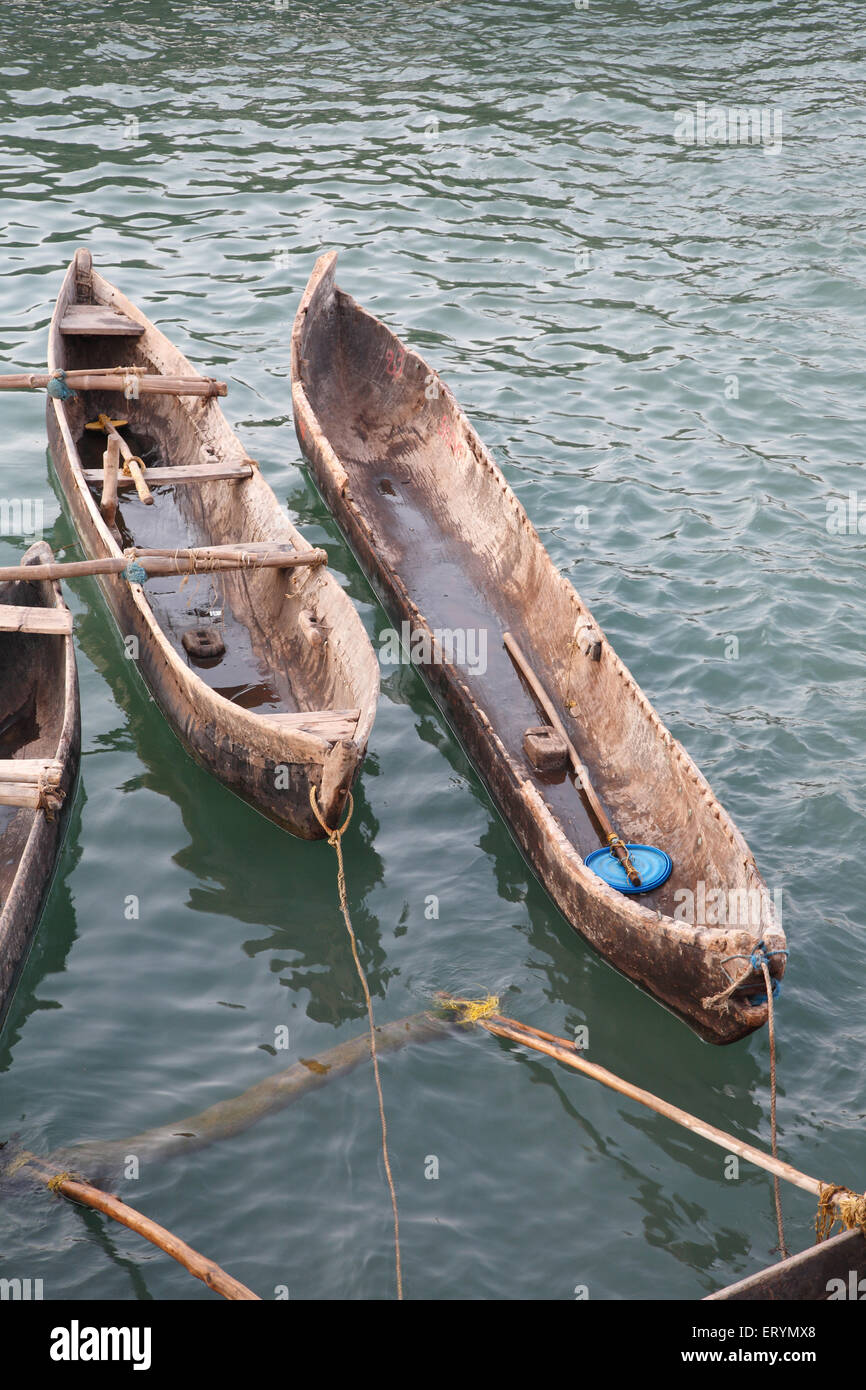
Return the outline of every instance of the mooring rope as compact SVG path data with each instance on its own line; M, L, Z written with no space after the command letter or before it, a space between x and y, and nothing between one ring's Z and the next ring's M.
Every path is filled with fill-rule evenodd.
M776 1111L776 1059L774 1013L774 998L780 990L780 981L771 977L769 969L770 958L775 955L787 956L787 950L774 950L767 952L763 938L757 943L750 955L733 955L720 963L727 974L726 966L734 960L745 959L748 965L740 976L731 980L727 988L716 995L702 999L704 1008L715 1008L722 1012L728 1011L730 998L756 970L760 970L763 976L766 993L770 1057L771 1140L773 1157L778 1159ZM774 1175L774 1198L781 1260L787 1258L781 1203L780 1183L778 1175Z
M760 963L765 984L767 996L770 1063L770 1094L771 1104L770 1111L772 1155L778 1160L776 1108L777 1095L776 1076L776 1059L773 992L766 951ZM773 1175L775 1207L781 1260L787 1258L781 1201L780 1179L777 1173Z
M318 822L326 834L329 843L336 851L338 866L338 890L341 910L350 939L353 957L364 995L368 1014L370 1047L377 1093L382 1139L382 1153L390 1195L394 1222L395 1269L398 1301L403 1299L402 1273L397 1197L389 1157L387 1138L387 1125L375 1037L375 1026L372 1001L367 981L359 956L356 938L349 913L344 861L341 842L351 820L354 807L351 792L348 797L348 811L342 826L337 829L330 829L319 811L315 784L310 785L310 804Z

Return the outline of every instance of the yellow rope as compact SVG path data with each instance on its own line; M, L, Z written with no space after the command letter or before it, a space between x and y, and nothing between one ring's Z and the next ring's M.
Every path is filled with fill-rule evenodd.
M843 1185L822 1184L815 1224L817 1244L828 1238L837 1222L843 1230L861 1229L866 1236L866 1194L858 1194Z
M64 1171L47 1180L46 1185L52 1192L57 1193L65 1182L73 1177L69 1171Z
M350 823L354 807L351 792L348 798L348 812L342 826L334 830L327 825L318 808L316 786L310 785L310 804L318 822L327 835L328 843L335 849L338 865L338 889L341 909L350 940L353 957L365 998L368 1016L371 1054L378 1100L382 1139L382 1152L391 1200L394 1223L395 1265L398 1301L403 1299L402 1273L397 1197L389 1158L387 1138L387 1126L377 1054L372 1000L358 952L357 943L349 912L345 871L341 841Z
M463 999L440 996L440 1004L442 1008L461 1012L461 1016L458 1021L462 1023L473 1023L479 1020L490 1017L498 1013L501 999L493 994L481 999Z
M846 1229L853 1229L858 1226L866 1235L866 1194L858 1194L851 1192L849 1196L839 1203L839 1219Z

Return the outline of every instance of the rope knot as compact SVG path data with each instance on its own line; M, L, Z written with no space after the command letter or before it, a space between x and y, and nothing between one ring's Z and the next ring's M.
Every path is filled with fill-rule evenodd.
M126 579L130 583L144 584L148 577L148 573L144 566L137 562L135 548L131 548L124 551L124 557L128 563L121 573L121 577Z
M50 375L46 389L48 395L61 401L76 399L76 393L67 383L65 369L55 369Z
M845 1231L859 1228L866 1236L866 1194L857 1194L844 1185L822 1184L820 1188L818 1208L815 1221L816 1243L820 1243L829 1237L837 1222Z
M316 785L310 784L310 804L317 821L324 832L329 845L337 851L341 849L341 840L351 822L354 806L352 795L348 793L348 811L342 826L331 828L324 819L318 805Z
M728 1011L731 997L750 977L753 973L763 973L770 984L770 992L773 999L777 998L781 991L781 979L770 975L770 962L772 957L777 956L787 958L788 950L776 949L768 951L762 938L748 955L744 953L728 957L721 962L721 968L729 982L726 988L716 995L703 998L702 1003L705 1008L713 1008L723 1012ZM747 965L739 977L733 978L727 967L731 962L740 960L747 961ZM767 1002L767 996L754 996L751 1002L756 1005Z
M454 998L446 995L439 996L442 1009L450 1009L460 1013L459 1023L474 1023L482 1019L496 1015L499 1011L500 1005L500 997L489 993L485 998L473 999Z

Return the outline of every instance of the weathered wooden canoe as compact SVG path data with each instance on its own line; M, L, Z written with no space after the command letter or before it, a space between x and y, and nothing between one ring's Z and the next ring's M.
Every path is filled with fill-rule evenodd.
M866 1297L866 1236L858 1229L846 1231L743 1279L707 1297L706 1301L863 1301Z
M79 692L70 616L57 583L17 581L0 585L0 901L0 1026L9 1006L17 979L30 947L55 868L79 764L80 742ZM53 559L49 546L41 541L30 547L22 564L45 564Z
M364 756L378 698L378 663L355 608L325 566L294 568L253 568L185 577L152 578L143 586L117 574L99 578L126 645L165 716L191 754L227 786L275 822L303 838L319 838L323 833L309 802L313 786L326 823L336 825ZM277 542L292 552L311 551L229 426L215 397L143 392L129 400L116 392L79 389L74 399L48 399L48 429L54 465L83 546L89 558L120 557L130 546L164 548ZM142 312L93 269L89 253L79 249L64 279L50 329L49 370L90 371L115 367L134 368L167 378L203 378ZM102 414L129 421L121 433L134 454L144 461L154 502L146 506L123 476L114 524L101 513L105 435L85 428Z
M691 759L668 730L603 636L576 591L555 567L514 494L454 398L432 369L335 285L335 253L320 257L299 307L292 336L293 405L299 442L323 494L481 775L518 843L565 917L605 958L714 1043L735 1041L765 1023L767 1008L761 975L747 959L762 938L768 952L783 952L786 941L748 846ZM540 723L538 708L503 645L505 633L513 634L569 732L623 838L660 847L674 859L668 882L644 896L626 897L606 885L583 861L600 839L571 775L540 773L524 753L524 733ZM731 976L744 981L730 999L704 1004L729 986ZM775 979L783 974L785 955L773 954L769 965Z

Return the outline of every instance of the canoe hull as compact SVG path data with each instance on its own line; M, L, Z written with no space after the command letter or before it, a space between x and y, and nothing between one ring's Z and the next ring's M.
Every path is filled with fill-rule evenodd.
M704 1301L842 1301L851 1299L862 1301L866 1296L866 1237L859 1229L842 1233L708 1296Z
M359 769L363 751L352 742L337 746L319 762L305 759L291 760L284 745L252 746L249 730L235 731L226 712L205 717L173 665L166 661L164 646L149 624L144 623L131 586L125 579L104 574L97 579L106 602L122 636L136 638L137 657L134 664L170 727L194 759L256 810L297 837L310 840L321 838L323 833L310 806L310 787L319 795L326 780L329 788L322 797L335 821L342 814L346 798ZM53 408L49 405L47 423L53 466L87 558L104 556L100 538L93 529L91 514L75 485L75 475ZM335 781L346 788L335 800L331 790Z
M522 852L568 922L614 967L650 993L706 1040L721 1045L740 1039L766 1023L766 1003L751 1004L737 996L725 1006L706 1007L704 1000L719 993L729 983L720 961L755 948L755 931L690 927L609 889L585 864L546 803L538 786L509 752L463 671L447 660L423 660L416 663L442 710L461 740ZM408 351L380 324L334 286L334 257L322 257L299 307L293 335L293 402L297 437L323 497L338 521L362 567L392 619L399 625L406 621L421 653L435 651L433 622L419 608L401 571L383 559L381 537L369 510L365 510L349 470L353 465L341 459L311 401L305 379L310 360L323 354L322 342L309 346L317 314L333 324L335 294L346 303L344 339L354 333L363 316L372 322L376 355L386 357L385 341L392 342L390 361L409 361ZM667 731L622 664L617 663L632 699L646 710L647 735L666 748L694 785L694 802L707 807L708 825L721 823L739 875L751 886L769 915L773 910L747 847L687 755ZM453 403L454 429L463 429L469 450L504 494L510 513L518 518L528 545L544 550L525 514L442 382L438 392ZM778 925L773 922L764 935L769 949L783 951L786 943ZM429 381L436 376L415 356L413 367ZM784 971L784 955L772 960L772 974L778 978ZM431 509L448 502L433 493ZM619 661L608 651L605 660Z
M54 668L53 690L47 693L48 703L56 707L56 728L50 747L39 748L39 755L53 757L63 765L59 787L63 794L63 807L51 817L41 810L18 809L0 841L4 858L20 850L14 877L0 912L0 1028L4 1021L37 928L54 873L67 826L78 773L80 754L80 712L78 678L72 635L66 636L35 636L30 642L53 645L50 660ZM37 585L44 607L65 607L59 585L45 581ZM53 559L50 549L43 541L31 547L24 562L46 563ZM10 599L3 595L0 601L21 603L23 585L3 586L6 591L18 588L19 594ZM11 640L3 633L0 642Z
M176 641L169 641L146 587L114 575L100 576L100 586L113 616L144 681L171 728L197 762L258 811L299 838L319 839L324 833L310 803L313 790L327 825L338 825L365 755L378 695L378 665L357 613L333 576L325 570L251 572L223 582L245 606L245 621L260 660L270 661L293 681L307 682L298 701L297 718L336 707L355 708L359 715L350 736L325 736L312 728L288 727L276 718L234 702L201 678ZM180 525L199 531L200 543L271 541L287 543L298 550L311 548L292 525L256 467L242 483L218 479L220 464L243 462L244 453L215 400L170 399L161 417L159 398L142 396L139 402L123 402L125 414L145 432L159 436L171 461L200 465L203 452L216 463L217 478L188 485ZM118 533L108 528L85 478L78 443L82 422L105 408L98 399L81 404L48 399L47 423L52 462L68 509L88 559L121 555ZM96 296L144 327L144 334L125 347L115 339L102 352L125 365L128 354L163 376L198 376L193 367L128 299L84 264ZM68 271L52 324L48 366L77 366L82 352L75 338L63 337L59 327L80 283L75 261ZM299 618L309 612L327 635L317 652L303 638ZM158 494L153 514L165 503Z
M759 1008L719 1014L688 1006L720 990L718 958L671 941L663 930L634 930L619 905L575 873L570 845L551 835L542 818L533 786L521 782L510 763L502 758L495 731L482 718L458 672L446 664L415 663L438 704L482 778L517 845L564 917L613 967L644 988L709 1042L724 1044L738 1040L766 1022L766 1010ZM394 573L382 567L375 549L318 460L316 446L298 429L298 436L326 503L335 516L361 566L394 623L409 621L412 633L432 633Z

